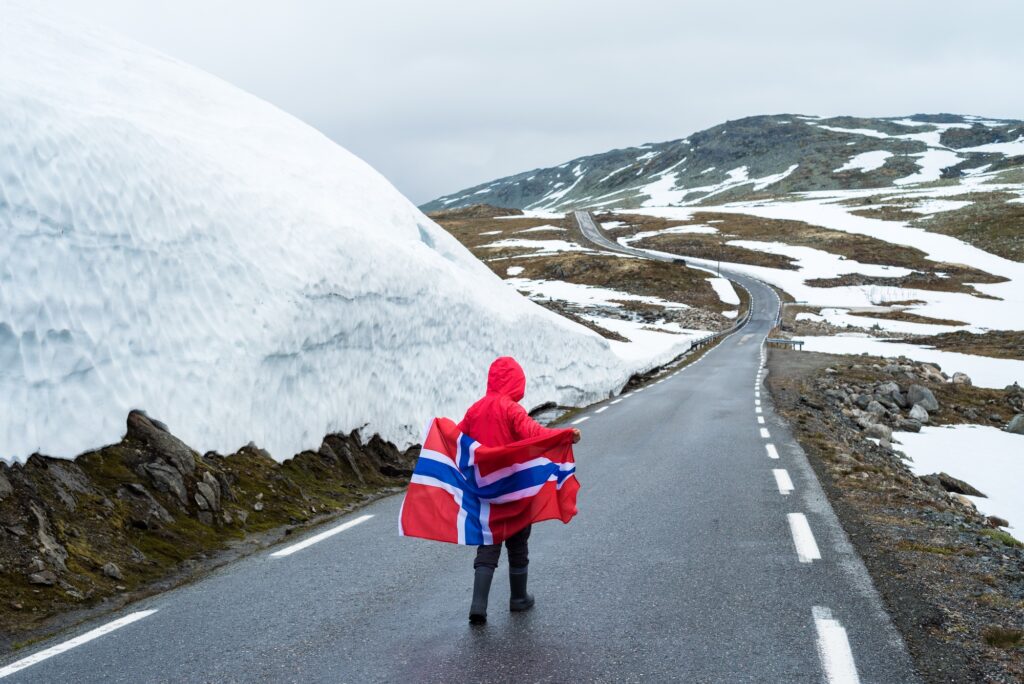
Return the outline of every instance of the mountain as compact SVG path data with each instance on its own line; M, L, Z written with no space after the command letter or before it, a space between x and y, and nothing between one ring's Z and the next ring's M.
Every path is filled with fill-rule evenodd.
M512 290L366 164L296 118L204 72L101 29L35 11L31 5L0 2L0 180L0 457L19 462L35 452L66 458L120 439L129 410L144 409L197 449L229 453L251 440L280 459L319 445L324 434L359 429L405 445L417 440L422 423L435 415L457 416L483 390L488 363L500 353L519 357L530 379L527 403L578 403L601 397L625 383L633 370L598 335L532 303Z
M654 143L577 158L553 168L537 169L477 185L436 199L420 207L429 212L483 203L510 208L556 211L587 207L628 208L729 202L803 191L899 187L1024 165L1024 122L948 114L920 114L906 117L880 118L837 117L831 118L797 115L756 116L730 121L675 141Z

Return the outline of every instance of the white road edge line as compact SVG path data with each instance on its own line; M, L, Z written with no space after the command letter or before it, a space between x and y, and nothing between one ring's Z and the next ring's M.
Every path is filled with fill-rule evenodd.
M625 397L611 401L610 404L610 405L614 405L620 403Z
M158 611L154 609L135 612L62 643L34 654L10 664L0 669L0 679L8 676L52 657L58 655L151 615Z
M801 563L810 563L815 560L821 560L821 554L806 517L803 513L788 513L787 517L798 558Z
M270 554L270 557L276 558L285 557L304 549L339 533L362 523L374 517L372 514L366 514L352 520L348 521L326 531L313 536L303 541Z
M767 428L762 427L761 429L760 427L760 436L765 439L770 439L770 434Z
M846 631L839 621L833 618L830 609L814 605L812 612L817 633L817 646L823 669L829 684L859 684L860 681Z
M589 419L589 416L585 416L576 420L571 423L573 425L579 424Z
M595 413L599 414L605 411L610 407L607 406L603 406L595 411Z
M776 448L773 444L766 444L766 450L770 458L774 459L778 459L779 455Z
M780 494L785 496L790 494L795 489L787 470L783 469L773 469L773 474Z

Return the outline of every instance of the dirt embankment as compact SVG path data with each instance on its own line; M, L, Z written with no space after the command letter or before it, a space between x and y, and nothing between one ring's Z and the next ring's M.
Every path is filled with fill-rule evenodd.
M902 359L897 361L868 357L837 356L772 349L767 383L778 411L787 418L831 500L848 535L864 560L926 682L1024 682L1024 550L1020 542L996 526L1004 522L983 516L959 492L969 491L969 484L941 474L916 478L896 450L901 430L920 430L923 421L931 424L970 423L1004 424L1024 409L1024 391L1016 385L1000 391L970 386L961 377L954 383L933 366Z
M0 466L0 649L8 648L95 611L113 607L196 576L200 572L284 536L294 529L345 511L406 484L415 458L415 449L403 452L375 436L364 444L357 434L327 436L317 452L304 452L281 464L264 451L251 445L226 457L211 452L202 456L172 435L162 424L137 411L128 415L126 435L121 442L83 455L72 461L34 455L24 465Z

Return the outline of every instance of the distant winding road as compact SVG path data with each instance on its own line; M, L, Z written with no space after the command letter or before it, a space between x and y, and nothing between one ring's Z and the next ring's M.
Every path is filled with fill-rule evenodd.
M591 407L573 419L584 435L577 449L580 514L569 526L549 522L536 526L531 541L531 587L538 605L529 613L509 614L504 557L492 591L489 625L471 629L466 620L471 588L473 549L397 537L398 496L384 499L311 535L298 546L270 550L232 564L194 584L141 601L121 612L25 650L0 667L8 682L710 682L915 682L912 664L862 564L848 542L802 451L761 390L765 339L780 306L772 289L746 276L729 275L751 292L752 320L696 362L652 385ZM603 248L649 256L606 239L586 213L579 220L587 237Z

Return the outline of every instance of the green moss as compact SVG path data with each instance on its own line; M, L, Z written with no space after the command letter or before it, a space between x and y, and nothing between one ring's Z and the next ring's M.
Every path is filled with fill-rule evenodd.
M1009 628L998 626L993 626L984 630L982 634L983 639L988 645L1004 649L1009 649L1024 645L1024 630L1013 628Z
M997 529L984 529L980 534L1000 542L1007 546L1018 548L1024 548L1024 544L1005 531Z

